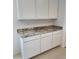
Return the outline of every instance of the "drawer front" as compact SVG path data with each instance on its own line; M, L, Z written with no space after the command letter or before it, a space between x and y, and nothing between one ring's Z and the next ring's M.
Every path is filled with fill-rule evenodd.
M52 35L53 32L49 32L51 33L47 33L40 35L42 37L40 38L45 37Z
M38 35L29 37L23 39L23 42L27 42L33 40L41 38L40 37L40 35Z
M55 31L54 30L53 35L60 34L62 33L62 30L57 30L59 31Z

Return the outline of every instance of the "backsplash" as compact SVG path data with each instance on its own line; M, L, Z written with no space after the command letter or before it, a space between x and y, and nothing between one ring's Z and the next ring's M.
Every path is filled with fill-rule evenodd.
M32 20L28 20L30 21L18 21L16 22L17 28L16 26L17 30L19 28L25 28L36 27L45 26L48 25L46 26L50 25L53 25L53 21L55 20L34 20L36 21Z

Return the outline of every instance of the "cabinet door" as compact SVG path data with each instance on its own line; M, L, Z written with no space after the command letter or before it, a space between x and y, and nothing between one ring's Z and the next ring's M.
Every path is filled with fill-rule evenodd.
M38 19L47 19L48 17L48 0L36 0L36 4L37 16Z
M58 0L49 0L49 17L50 19L55 18L57 18L57 14L58 4Z
M35 39L37 40L34 40L24 43L24 56L25 58L29 58L34 56L40 53L40 39Z
M18 0L18 4L17 7L18 5L17 9L18 7L17 13L19 10L19 12L18 15L19 13L19 18L22 19L31 19L35 18L35 0Z
M50 36L48 36L44 38L41 38L41 52L43 52L49 49L51 49L51 45L52 37Z
M57 32L53 32L53 36L52 43L52 47L55 47L61 44L62 35L62 31L55 31Z

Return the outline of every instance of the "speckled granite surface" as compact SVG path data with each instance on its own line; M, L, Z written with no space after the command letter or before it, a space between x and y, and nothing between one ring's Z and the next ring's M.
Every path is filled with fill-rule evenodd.
M53 26L44 26L40 27L28 28L21 29L17 29L18 34L23 38L24 38L37 35L44 34L50 32L57 31L58 30L62 30L62 27L58 26L57 26L51 25Z

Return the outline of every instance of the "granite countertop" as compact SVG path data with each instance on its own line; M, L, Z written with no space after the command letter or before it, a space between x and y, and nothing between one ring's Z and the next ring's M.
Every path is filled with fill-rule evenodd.
M21 29L17 29L18 34L23 38L24 38L37 35L44 34L50 32L57 31L58 30L62 30L62 27L58 26L57 26L51 25L53 26L44 26L40 27L28 28Z

